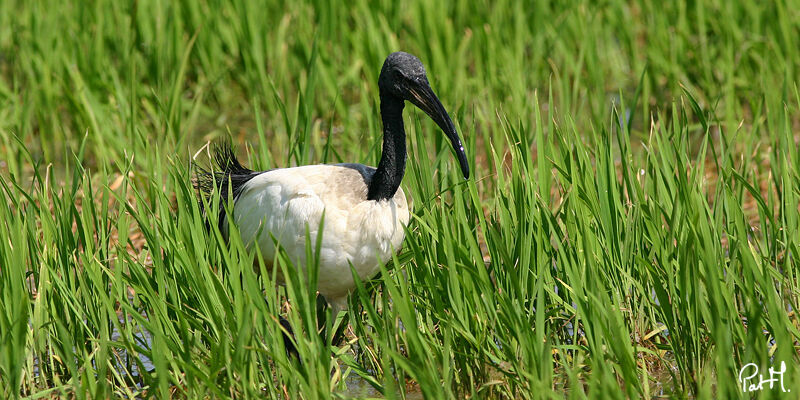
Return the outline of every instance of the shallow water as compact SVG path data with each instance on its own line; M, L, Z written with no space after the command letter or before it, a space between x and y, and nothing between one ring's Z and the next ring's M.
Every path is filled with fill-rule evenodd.
M128 377L135 382L141 381L140 374L146 371L152 371L155 367L152 361L146 356L138 353L137 360L132 359L133 356L123 349L116 348L112 351L113 363L114 368L124 377ZM351 372L344 381L345 390L337 393L345 397L364 398L381 398L385 397L367 381L356 374ZM662 396L673 390L675 384L669 370L661 368L660 370L650 371L651 376L650 393L655 396ZM137 345L149 351L152 342L152 334L139 325L139 332L133 334ZM422 393L412 387L405 392L405 399L423 399ZM111 333L111 341L119 341L122 335L116 328ZM571 322L567 322L566 329L571 338L576 332ZM659 334L667 338L669 332L665 329ZM38 374L38 362L34 363L34 374ZM131 321L126 321L120 315L120 324L131 323ZM348 369L345 365L340 363L339 367L342 371ZM584 333L579 329L577 335L583 337ZM677 375L679 375L678 371L671 371ZM569 389L565 387L564 390L566 394Z
M383 398L385 397L366 380L353 373L348 376L344 381L345 385L347 389L341 393L344 397L363 398ZM113 363L115 367L121 374L128 373L130 377L138 379L140 372L139 368L134 361L127 362L130 356L125 349L116 349ZM136 335L137 344L144 348L149 350L152 340L151 334L142 328L142 333ZM152 361L143 354L139 354L138 359L145 371L152 371L155 367ZM418 391L413 390L405 392L405 398L413 400L423 399L422 394ZM115 327L111 335L111 340L118 341L121 335ZM346 369L345 364L340 364L340 368ZM120 323L126 323L121 318ZM130 364L130 370L126 364Z

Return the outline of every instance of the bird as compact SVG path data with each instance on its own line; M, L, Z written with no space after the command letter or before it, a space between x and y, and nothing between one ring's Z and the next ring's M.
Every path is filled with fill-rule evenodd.
M429 84L424 66L416 56L405 52L394 52L387 56L382 66L378 81L383 141L381 154L377 167L354 163L308 165L259 171L254 171L242 166L230 144L217 146L212 157L215 167L213 171L203 170L197 175L197 188L209 196L218 191L221 199L233 198L229 213L221 206L216 221L223 236L228 237L231 229L237 229L242 240L251 251L258 247L265 267L271 271L277 244L300 271L306 272L307 257L306 239L316 246L318 234L322 234L318 256L317 292L328 302L333 316L347 309L347 297L356 287L351 267L362 281L373 278L379 270L402 246L411 211L401 184L406 168L407 152L403 113L406 100L420 109L436 123L450 141L465 180L469 179L470 170L464 147L449 115ZM275 271L279 284L285 281L279 271Z

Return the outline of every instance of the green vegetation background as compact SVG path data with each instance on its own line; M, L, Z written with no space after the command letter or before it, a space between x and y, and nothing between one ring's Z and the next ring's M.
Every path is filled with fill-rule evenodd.
M9 207L0 207L0 397L317 398L364 396L447 398L521 398L748 397L737 380L740 367L751 362L765 369L786 362L785 388L800 393L798 278L800 171L799 134L800 3L714 0L675 2L610 0L598 2L433 1L263 2L253 0L178 2L151 0L77 2L0 0L0 197ZM253 258L236 238L227 246L215 229L206 233L191 184L191 159L206 163L204 143L232 136L245 163L255 169L323 162L378 162L380 134L376 80L385 55L397 50L412 52L426 64L430 81L464 137L475 177L463 183L445 138L423 114L408 107L409 166L403 187L414 200L414 215L404 249L382 274L352 297L348 340L339 347L313 333L317 318L312 289L298 278L276 291L273 276L253 273ZM277 318L280 312L296 327L301 364L285 356ZM777 387L757 393L764 398L791 398Z

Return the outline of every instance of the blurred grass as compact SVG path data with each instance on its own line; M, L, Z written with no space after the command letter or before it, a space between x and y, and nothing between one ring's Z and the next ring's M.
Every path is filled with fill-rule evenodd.
M752 361L765 369L787 362L786 388L800 390L798 308L798 229L800 96L798 92L800 9L798 2L535 2L352 2L346 7L318 1L267 4L246 0L230 2L99 1L92 3L0 1L0 195L8 206L0 210L0 391L2 397L349 397L368 384L388 399L422 394L425 398L506 398L749 397L736 382L740 366ZM217 232L205 232L191 184L190 161L206 142L232 135L249 166L262 169L317 162L377 162L380 144L376 78L386 54L401 49L418 55L426 65L430 81L460 129L476 177L463 184L445 139L419 111L406 112L411 152L404 187L414 201L414 215L403 250L378 279L352 296L349 341L339 348L315 334L314 292L301 279L273 291L275 277L253 274L253 259L235 238L229 247ZM285 356L277 316L282 312L295 328L301 364ZM762 397L789 395L766 389Z

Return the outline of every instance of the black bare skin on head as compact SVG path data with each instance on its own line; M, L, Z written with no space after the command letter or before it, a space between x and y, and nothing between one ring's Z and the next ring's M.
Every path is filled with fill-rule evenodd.
M405 100L409 101L421 109L433 119L450 139L456 152L465 178L470 174L463 148L450 118L430 87L423 64L416 56L403 52L396 52L389 55L384 62L379 79L380 104L383 127L383 146L381 159L368 189L368 200L387 200L392 198L398 189L404 175L407 154L406 147L406 137L402 115Z
M421 61L413 55L403 52L396 52L389 55L384 62L379 79L378 84L381 92L386 91L399 98L405 99L407 95L409 81L423 82L427 85L428 83L425 69Z

